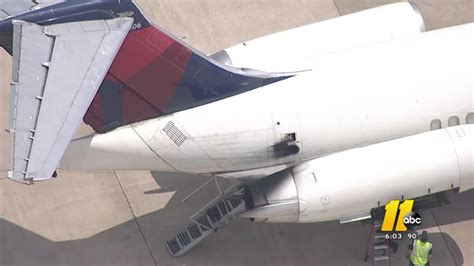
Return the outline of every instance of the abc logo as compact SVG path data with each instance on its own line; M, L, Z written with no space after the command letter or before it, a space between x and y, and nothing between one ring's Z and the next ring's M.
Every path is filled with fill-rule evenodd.
M412 212L409 213L404 217L403 222L404 224L407 228L412 230L418 227L422 222L421 216L417 213L412 211Z

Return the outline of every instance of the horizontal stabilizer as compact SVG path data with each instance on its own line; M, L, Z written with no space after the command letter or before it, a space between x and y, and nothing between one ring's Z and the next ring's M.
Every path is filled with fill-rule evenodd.
M0 9L0 21L8 18L13 17L38 9L58 3L65 0L1 0Z
M133 19L127 18L114 19L116 20L79 22L42 26L22 21L14 21L13 52L13 80L11 88L11 131L12 141L10 178L18 181L27 182L38 180L49 179L54 172L77 127L80 123L133 23Z
M0 8L0 20L6 19L7 18L12 17L31 11L34 6L36 5L33 1L29 0L2 0L2 2Z

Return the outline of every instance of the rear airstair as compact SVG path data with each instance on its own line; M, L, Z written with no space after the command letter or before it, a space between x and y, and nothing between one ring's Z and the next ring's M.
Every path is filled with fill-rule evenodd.
M382 225L381 221L374 221L369 232L369 236L367 241L367 245L366 252L364 260L367 262L370 257L372 265L391 265L390 253L391 254L389 242L386 238L386 234L381 232Z
M166 242L166 247L172 256L181 256L190 250L199 243L228 223L240 213L244 212L246 209L244 200L242 198L242 190L236 189L233 185L222 194L219 184L215 178L214 179L219 190L219 196L207 204L193 215L190 218L191 223L186 228L183 232L178 233L174 238ZM208 181L183 200L184 201L208 183Z

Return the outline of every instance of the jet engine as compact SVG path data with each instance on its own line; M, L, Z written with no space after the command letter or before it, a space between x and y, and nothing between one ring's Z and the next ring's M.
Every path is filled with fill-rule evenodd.
M384 205L391 199L410 199L450 189L466 190L474 188L474 125L461 125L403 138L333 154L304 162L251 183L244 186L244 198L248 210L240 215L256 221L275 222L295 222L299 223L335 220L348 221L369 216L371 209Z
M413 3L402 2L377 7L328 20L273 34L235 45L209 56L219 62L226 65L272 72L279 71L290 71L301 70L300 63L309 58L359 47L414 35L426 30L423 18L417 6ZM297 67L292 64L296 63Z

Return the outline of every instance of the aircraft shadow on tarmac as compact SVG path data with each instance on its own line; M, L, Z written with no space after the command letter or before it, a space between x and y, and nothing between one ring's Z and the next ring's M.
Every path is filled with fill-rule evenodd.
M363 261L369 226L358 223L340 224L336 221L312 224L269 224L253 223L243 219L237 219L196 247L183 257L171 258L164 244L178 232L184 229L190 215L214 197L217 193L215 188L208 186L186 203L180 203L183 198L208 178L176 174L152 173L155 179L162 189L151 193L158 193L165 191L177 191L165 208L124 223L86 239L61 242L53 242L14 224L0 218L0 265L154 265L229 265L369 265ZM469 203L474 201L474 189L465 193L453 196L451 205L433 210L436 219L429 220L423 227L430 227L434 223L440 225L450 224L474 219L473 205ZM453 258L458 266L464 263L463 255L458 245L451 236L445 233L430 233L430 239L434 244L433 260L452 264ZM399 251L392 261L392 265L407 264L405 256L407 240L400 242ZM449 248L441 250L435 250L445 242ZM229 185L229 181L221 181L225 185Z

